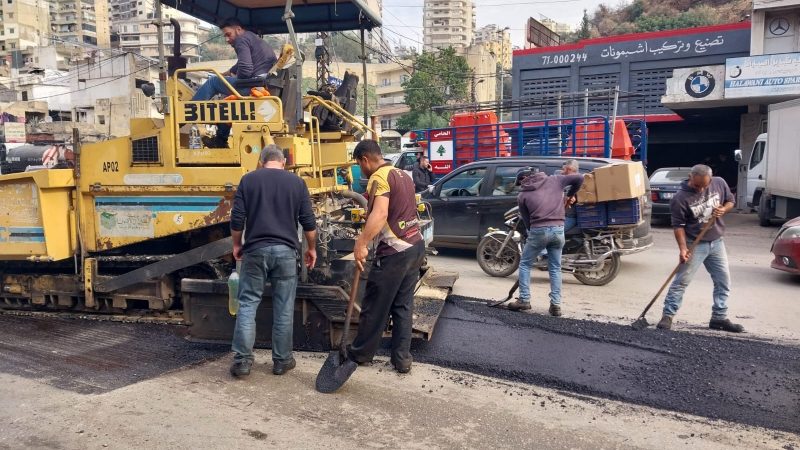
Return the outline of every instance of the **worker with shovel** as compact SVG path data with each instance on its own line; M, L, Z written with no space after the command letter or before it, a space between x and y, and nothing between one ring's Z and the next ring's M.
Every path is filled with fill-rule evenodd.
M412 333L413 294L425 255L424 243L418 224L414 185L410 177L402 170L394 167L384 161L379 144L373 140L364 140L357 145L353 154L363 173L369 177L367 189L370 207L364 229L354 245L354 256L359 274L364 269L368 254L368 245L376 238L378 242L368 276L361 307L357 334L349 349L345 348L339 361L326 361L317 379L317 390L324 392L333 392L346 382L360 363L370 362L377 351L388 319L392 319L391 362L397 372L406 373L411 370L412 358L410 352Z
M734 197L726 182L721 177L713 177L711 168L706 165L699 164L692 167L689 179L683 182L680 189L670 202L671 220L679 250L680 265L666 295L662 317L656 328L671 329L674 316L680 307L685 290L701 265L705 266L713 281L713 298L712 315L709 324L710 329L732 332L744 332L743 326L732 322L727 318L727 301L730 290L730 278L727 255L723 239L725 228L723 216L734 207Z

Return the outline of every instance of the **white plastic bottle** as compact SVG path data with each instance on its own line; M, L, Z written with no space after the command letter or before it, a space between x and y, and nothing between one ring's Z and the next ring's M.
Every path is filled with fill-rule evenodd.
M229 277L228 281L229 299L228 306L230 315L235 317L238 312L239 306L238 296L239 284L239 278L240 262L237 261L236 267Z

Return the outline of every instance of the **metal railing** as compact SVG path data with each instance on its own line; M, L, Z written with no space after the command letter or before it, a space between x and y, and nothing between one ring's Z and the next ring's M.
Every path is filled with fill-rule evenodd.
M416 130L417 140L426 143L432 162L450 160L453 169L464 164L486 158L517 156L595 157L629 159L647 161L647 133L644 119L618 119L617 123L624 124L624 131L621 125L612 126L612 121L607 116L584 116L569 118L507 122L450 127L438 129ZM614 137L614 133L627 133L630 140L629 147L623 135Z

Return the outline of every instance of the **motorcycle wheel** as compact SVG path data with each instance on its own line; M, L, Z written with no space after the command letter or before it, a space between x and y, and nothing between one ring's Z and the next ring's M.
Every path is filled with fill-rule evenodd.
M614 280L618 274L621 266L621 261L619 255L613 254L610 258L606 259L601 270L592 272L586 271L575 271L573 274L577 280L584 284L592 286L602 286L607 284Z
M484 272L489 275L495 277L505 277L515 272L519 266L520 260L520 255L516 248L516 243L512 243L506 246L500 257L496 257L497 252L502 244L502 242L493 237L483 237L477 248L477 257L479 265Z

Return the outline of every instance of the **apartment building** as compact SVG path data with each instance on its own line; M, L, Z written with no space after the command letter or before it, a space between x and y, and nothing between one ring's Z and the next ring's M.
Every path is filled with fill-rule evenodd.
M157 27L153 23L155 16L155 8L152 2L137 0L111 0L110 11L112 22L113 46L125 51L131 52L153 59L158 57ZM162 16L165 21L176 19L180 26L181 47L183 55L188 58L189 62L199 61L200 21L165 5L162 9ZM171 55L174 36L174 31L170 25L163 28L164 55Z
M110 48L110 26L108 10L108 0L47 0L49 2L50 32L55 42L68 42L80 45L95 46L99 48Z
M503 69L507 71L511 69L513 51L510 33L507 28L500 29L496 24L490 24L475 31L474 43L483 45L492 53L497 57Z
M474 32L476 27L475 16L475 8L472 0L425 0L423 10L423 27L424 49L428 51L450 47L454 48L460 54L464 54L468 46L472 44Z
M548 18L544 18L539 21L548 28L561 36L571 32L574 29L571 25L564 23L557 22Z
M25 63L25 58L29 58L34 48L41 46L46 42L46 32L50 27L50 21L48 3L42 0L3 0L0 4L0 58L12 57L17 60L12 62L18 67ZM11 65L13 58L7 58L7 65Z
M410 78L412 60L404 60L399 63L384 64L375 72L377 105L377 110L376 114L380 121L380 126L381 130L392 130L396 128L398 118L411 110L405 103L405 96L402 84Z

